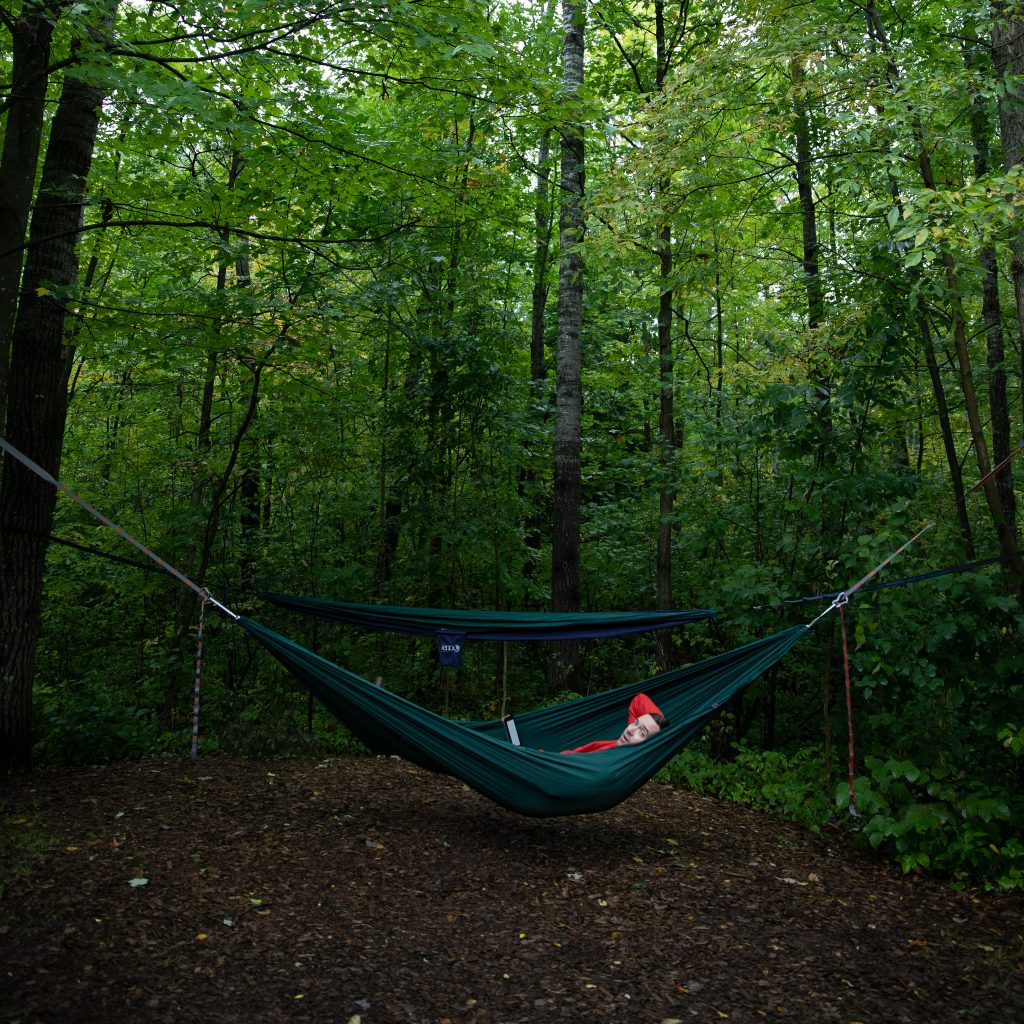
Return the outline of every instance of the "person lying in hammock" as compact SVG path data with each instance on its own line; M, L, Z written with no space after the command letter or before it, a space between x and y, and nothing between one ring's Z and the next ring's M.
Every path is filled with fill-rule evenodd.
M650 698L641 692L635 696L629 705L627 727L617 739L593 741L576 748L561 751L561 753L588 753L620 746L637 744L656 734L669 724L668 720Z

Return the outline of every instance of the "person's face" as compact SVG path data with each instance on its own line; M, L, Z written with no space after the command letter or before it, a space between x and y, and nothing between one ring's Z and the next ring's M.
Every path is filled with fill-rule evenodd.
M659 732L661 727L650 714L644 714L634 721L630 722L617 741L617 745L628 745L640 743Z

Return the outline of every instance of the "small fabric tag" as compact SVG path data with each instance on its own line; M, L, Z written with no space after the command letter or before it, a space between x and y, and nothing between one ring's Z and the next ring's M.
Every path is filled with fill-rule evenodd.
M460 666L462 662L464 645L466 637L466 633L439 630L436 634L438 662L442 666Z

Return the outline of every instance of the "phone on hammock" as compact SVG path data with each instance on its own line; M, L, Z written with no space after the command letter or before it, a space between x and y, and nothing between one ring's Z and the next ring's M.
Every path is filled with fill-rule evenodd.
M506 735L510 743L517 746L521 746L521 743L513 717L509 714L502 717L502 722L505 729Z

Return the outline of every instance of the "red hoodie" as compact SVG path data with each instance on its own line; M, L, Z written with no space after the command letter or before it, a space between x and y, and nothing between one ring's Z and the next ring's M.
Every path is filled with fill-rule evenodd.
M628 712L627 725L645 714L658 715L663 714L652 700L641 692L633 698L629 706ZM579 747L561 751L561 753L588 753L611 748L618 745L618 739L594 741Z

